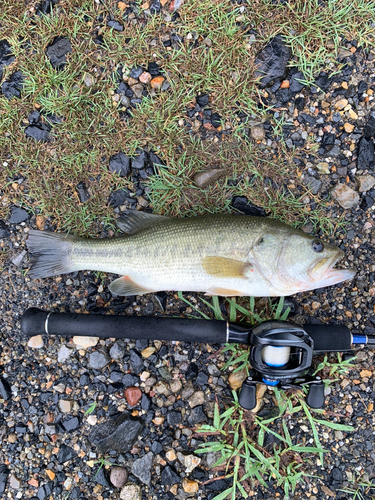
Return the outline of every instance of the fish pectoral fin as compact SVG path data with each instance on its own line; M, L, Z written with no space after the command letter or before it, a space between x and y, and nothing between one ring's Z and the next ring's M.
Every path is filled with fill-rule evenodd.
M230 296L228 297L237 296L244 296L244 293L237 290L221 288L222 287L217 287L213 286L208 289L205 294L207 296Z
M122 276L111 283L108 287L111 293L121 296L141 295L146 293L150 293L155 290L150 290L143 287L139 285L135 282L128 276Z
M126 210L116 221L116 224L121 231L129 235L134 234L148 227L154 226L156 224L167 221L169 217L137 211Z
M208 256L203 259L202 264L203 269L210 275L220 278L245 278L245 272L250 263L244 263L244 262L228 258L218 257L212 256Z

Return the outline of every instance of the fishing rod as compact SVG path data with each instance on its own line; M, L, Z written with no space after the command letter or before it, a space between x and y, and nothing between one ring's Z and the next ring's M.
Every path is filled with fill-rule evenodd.
M375 337L359 334L352 334L345 325L312 324L301 326L290 322L271 320L253 326L225 321L175 318L103 315L94 315L75 313L57 313L45 311L35 308L28 308L21 318L21 331L29 337L41 334L66 337L77 336L89 336L101 338L122 338L209 343L237 343L250 345L249 362L255 375L245 379L239 394L239 403L244 409L251 410L256 407L256 385L262 384L283 389L308 387L306 402L311 408L321 408L324 404L324 384L320 378L311 376L307 373L311 365L313 356L325 352L339 352L352 351L353 347L360 344L375 346Z

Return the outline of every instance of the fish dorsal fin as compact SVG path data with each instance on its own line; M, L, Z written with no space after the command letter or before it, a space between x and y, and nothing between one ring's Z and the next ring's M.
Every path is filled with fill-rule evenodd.
M250 265L244 262L228 258L211 256L208 256L203 259L202 264L203 269L210 275L220 278L244 278L246 269Z
M123 296L140 295L153 292L153 290L146 289L139 285L135 282L128 276L123 276L110 283L109 288L110 292L116 295Z
M117 225L121 231L129 235L134 234L148 227L167 221L169 217L137 211L128 210L121 215L116 221Z

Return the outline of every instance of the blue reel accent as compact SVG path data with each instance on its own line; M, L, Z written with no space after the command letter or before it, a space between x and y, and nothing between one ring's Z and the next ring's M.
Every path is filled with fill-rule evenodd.
M277 386L279 382L279 380L268 380L263 377L262 379L265 384L269 386Z
M352 334L352 344L367 344L368 340L367 336L366 335L356 334Z

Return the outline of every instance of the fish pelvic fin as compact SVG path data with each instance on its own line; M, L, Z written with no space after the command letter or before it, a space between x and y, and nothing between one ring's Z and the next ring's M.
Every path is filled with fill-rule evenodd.
M31 255L30 262L30 268L28 274L32 279L44 278L72 272L77 270L71 258L72 242L82 241L82 239L76 236L34 230L30 230L26 244Z
M213 286L208 289L205 294L207 296L230 296L228 297L237 296L244 296L244 293L237 290L221 288L222 287L217 287Z
M116 295L123 296L141 295L147 293L151 293L155 291L155 290L146 289L132 280L129 276L123 276L110 283L109 288L110 292Z
M212 256L208 256L203 258L202 265L203 269L210 275L219 278L245 278L245 272L249 264L244 262L228 258L218 257Z
M146 228L154 226L156 224L161 223L167 221L169 217L144 212L127 210L116 220L116 224L120 230L128 235L134 234Z

